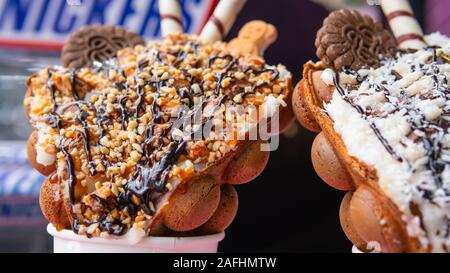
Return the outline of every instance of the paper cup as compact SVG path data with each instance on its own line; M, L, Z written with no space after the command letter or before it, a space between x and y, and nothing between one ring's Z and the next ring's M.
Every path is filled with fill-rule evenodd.
M360 250L354 245L352 247L352 253L364 253L364 252Z
M78 235L70 230L57 231L52 224L48 224L47 228L47 232L53 236L54 244L54 253L217 253L218 244L225 236L224 232L211 235L191 237L146 237L139 242L134 244L130 243L126 238L122 237L98 238L87 238L86 236Z
M377 244L373 244L368 246L373 248L370 248L373 250L369 251L364 251L360 250L357 246L353 245L352 248L352 253L366 253L364 254L371 253L381 253L381 251L379 249L379 245Z

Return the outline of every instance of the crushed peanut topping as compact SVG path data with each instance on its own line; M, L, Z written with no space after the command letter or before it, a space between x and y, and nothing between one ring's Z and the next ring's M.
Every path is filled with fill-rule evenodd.
M72 206L71 215L74 231L89 236L121 235L136 224L144 228L158 210L161 198L174 190L176 186L199 172L237 147L237 141L214 132L194 138L208 122L212 128L223 127L229 123L234 130L240 118L227 119L217 114L223 113L225 107L233 107L237 105L261 107L264 103L264 97L269 94L275 98L283 100L290 76L283 66L268 66L261 58L239 55L226 49L226 45L222 43L211 44L201 41L197 36L173 35L164 40L151 42L146 46L125 49L119 52L116 58L103 63L95 63L94 67L71 71L64 68L49 68L34 75L29 79L30 94L25 101L32 123L39 135L47 141L38 142L48 154L54 154L58 165L58 175L64 186L66 198ZM191 119L199 122L191 124Z

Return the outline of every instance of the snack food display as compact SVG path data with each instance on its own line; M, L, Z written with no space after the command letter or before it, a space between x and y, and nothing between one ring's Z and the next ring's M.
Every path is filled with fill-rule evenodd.
M448 75L450 67L450 39L438 33L422 36L406 1L381 1L395 35L395 39L370 17L351 10L341 10L331 13L317 34L316 46L319 62L309 62L304 65L303 78L293 92L293 107L300 123L306 128L318 134L312 146L312 162L317 173L325 182L338 189L349 191L342 202L340 212L341 225L348 238L361 250L367 249L368 244L378 247L383 252L448 252L450 248L450 186L448 114L449 108L449 96Z
M259 149L264 140L247 138L251 128L257 128L262 118L271 119L282 107L280 130L284 129L292 119L291 108L285 106L291 92L291 74L281 65L268 65L258 54L262 53L261 45L267 46L275 40L276 34L274 27L260 21L251 24L259 29L272 29L269 42L262 37L253 45L260 49L254 54L248 54L237 45L229 46L225 43L206 41L197 36L178 33L180 28L165 26L166 38L143 45L140 37L114 26L99 26L87 27L72 35L64 47L62 58L65 67L51 67L32 75L27 82L27 94L24 102L26 113L34 130L28 141L28 151L31 164L48 178L41 188L40 203L44 215L58 230L69 229L80 235L105 237L122 235L127 233L136 238L147 236L194 236L221 232L231 223L237 211L238 197L233 185L249 182L262 171L268 160L269 152ZM223 115L226 111L240 108L256 111L237 112L231 117ZM243 119L252 121L249 127L243 125ZM226 134L225 128L231 128L231 134ZM168 20L168 12L161 20Z

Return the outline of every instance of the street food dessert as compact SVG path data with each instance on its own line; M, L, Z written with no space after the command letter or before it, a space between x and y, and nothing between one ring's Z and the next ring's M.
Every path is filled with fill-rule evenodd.
M450 39L437 33L422 37L418 31L412 36L408 25L396 25L395 39L370 17L351 10L341 10L331 13L318 33L316 43L319 62L309 62L304 65L303 78L295 89L293 96L293 108L301 124L306 128L318 134L313 144L311 153L313 165L319 176L326 182L337 189L349 191L343 200L340 211L341 225L348 238L361 250L367 250L369 245L383 252L450 252L450 140L449 123L450 97L448 79L450 68ZM388 5L390 25L399 17L412 16L411 12L394 10L392 6ZM405 45L409 41L409 46L396 47L399 43ZM399 8L405 8L403 1ZM384 1L389 4L396 1Z
M125 41L100 39L98 35L86 36L76 32L66 46L62 56L66 67L52 67L33 74L27 82L28 89L25 101L26 112L34 131L28 142L28 151L31 164L48 177L41 189L40 201L43 214L58 229L70 229L79 234L104 237L131 233L133 237L152 236L187 236L221 232L231 223L237 211L238 197L233 185L249 182L262 172L270 153L260 149L265 140L259 138L253 139L248 138L252 123L255 129L263 118L271 118L286 102L291 89L291 75L282 65L270 66L259 56L241 53L238 47L229 48L224 42L209 43L194 35L170 34L165 38L142 45L136 37L114 27L96 26L82 29L82 33L94 33L100 28L120 33ZM113 58L109 55L118 43L133 46L116 51ZM236 116L223 115L229 110L236 110ZM243 119L252 121L249 126L244 126ZM238 107L251 110L238 113ZM231 129L232 134L226 134L225 128ZM86 48L75 48L84 43ZM267 23L259 22L264 28Z
M241 44L230 45L216 40L226 34L245 0L220 1L208 27L201 33L205 38L184 34L178 1L160 1L161 26L164 39L145 43L142 38L119 27L99 25L84 27L70 37L64 46L62 54L63 67L51 67L34 74L27 81L28 88L24 103L26 114L34 130L28 141L27 147L30 164L47 177L41 189L40 204L44 215L58 230L71 229L79 235L104 237L126 235L134 243L144 236L194 236L221 232L231 224L237 212L238 196L233 185L249 182L263 170L268 160L267 138L251 134L263 127L271 128L269 136L277 133L271 126L276 117L280 116L279 133L287 128L293 118L292 107L284 107L291 94L291 75L282 65L270 66L258 55L276 39L276 28L262 21L250 22L251 27L245 26L241 33L250 39L251 46L258 49L257 53L249 54ZM271 35L264 35L269 28Z

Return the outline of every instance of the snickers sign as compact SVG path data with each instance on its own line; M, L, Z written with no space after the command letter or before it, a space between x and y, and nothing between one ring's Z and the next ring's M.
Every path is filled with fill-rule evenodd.
M0 0L0 46L17 47L24 47L32 49L60 49L64 41L71 33L83 25L100 24L111 24L125 27L128 30L139 34L148 40L160 36L160 30L158 0ZM209 17L218 1L214 0L180 0L183 16L185 32L197 33Z

